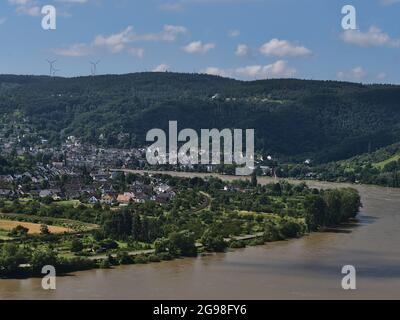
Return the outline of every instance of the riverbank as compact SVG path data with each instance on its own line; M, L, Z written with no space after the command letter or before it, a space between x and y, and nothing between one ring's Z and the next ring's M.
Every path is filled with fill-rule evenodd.
M111 269L118 266L127 265L139 265L151 263L159 263L163 261L168 261L185 258L184 256L173 256L169 254L161 253L157 253L155 249L148 249L150 250L128 251L124 251L113 254L103 255L97 255L89 257L77 256L71 260L69 264L58 266L58 276L67 276L73 272L98 269ZM229 239L224 239L229 245L230 250L266 244L262 237L264 237L264 233L257 233L259 234L237 236ZM31 272L31 266L26 264L21 266L21 270L15 277L3 278L4 279L21 279L41 277L40 273ZM196 248L199 250L196 256L206 254L211 254L214 252L206 251L204 249L204 245L200 243L196 243Z
M144 174L159 175L170 175L175 177L190 178L196 177L200 178L204 178L215 177L220 179L225 182L234 181L241 181L239 180L249 181L251 178L251 176L244 176L226 175L215 173L201 173L191 172L169 171L141 170L125 169L112 169L111 172L121 172L144 175ZM331 182L315 180L299 180L299 179L272 177L263 176L261 177L257 177L258 183L262 185L284 181L286 181L292 184L296 184L305 183L316 188L331 188L336 187L338 188L363 186L362 184L358 184L335 182Z
M40 265L49 264L56 266L60 274L83 269L99 268L104 269L120 265L141 264L171 260L187 256L197 256L197 253L210 252L223 252L228 248L235 249L253 245L262 245L269 242L301 237L310 232L326 227L331 227L355 217L359 211L360 201L357 192L351 189L330 190L323 192L300 185L296 186L286 183L272 183L262 188L263 183L255 184L234 181L236 177L223 176L228 180L226 184L220 179L202 180L178 179L163 176L174 185L180 185L180 190L191 190L190 199L197 198L195 206L191 205L181 213L187 219L193 221L191 225L187 224L179 228L177 224L169 222L169 227L176 231L165 233L167 237L158 236L141 247L129 245L126 241L132 235L132 231L141 232L140 225L141 218L135 211L134 207L110 214L96 234L85 238L85 243L92 243L100 234L102 238L96 241L96 246L101 245L106 249L93 251L94 245L90 245L91 250L86 249L82 241L74 238L70 245L67 238L57 247L66 253L62 257L58 255L59 251L55 249L54 245L37 250L21 252L22 248L15 244L13 248L3 246L3 256L8 257L10 252L17 252L21 259L15 259L10 256L8 260L0 261L0 267L3 276L9 277L18 276L40 276ZM164 223L169 214L178 217L178 211L161 211ZM12 260L19 261L20 267L11 269L5 263ZM125 173L135 173L145 174L149 172L125 171ZM65 251L65 245L71 246L70 252ZM22 259L25 253L30 254L30 258ZM192 183L196 184L196 192L193 191ZM30 242L28 237L21 245ZM179 199L180 206L186 203ZM137 222L132 225L134 216ZM34 257L38 253L40 260ZM50 239L43 237L44 242ZM107 234L105 230L113 231Z
M0 299L7 299L249 299L395 299L400 291L400 279L398 266L400 262L400 235L398 231L400 227L399 211L400 205L400 190L396 189L370 186L355 186L362 196L363 207L357 221L343 227L341 231L318 232L299 239L269 243L263 246L250 247L221 253L150 264L116 267L111 270L99 269L74 273L67 277L57 278L57 290L48 292L41 288L41 279L9 280L0 280ZM357 290L349 292L341 289L341 268L348 263L354 265L357 270ZM348 187L343 185L324 183L323 188ZM311 183L310 187L321 187L320 184Z

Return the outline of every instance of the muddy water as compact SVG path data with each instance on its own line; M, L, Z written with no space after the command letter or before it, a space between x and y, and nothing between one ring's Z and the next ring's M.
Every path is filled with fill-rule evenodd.
M316 233L300 239L269 244L259 247L248 248L224 254L215 254L194 259L184 259L156 264L119 267L112 270L97 270L80 272L70 276L57 279L57 290L53 292L42 291L39 279L17 280L0 280L0 299L282 299L360 299L400 299L400 190L369 186L357 186L362 196L364 207L357 223L324 233ZM341 289L341 267L350 264L357 268L357 290L349 292ZM324 183L309 183L314 186L325 187L336 187L341 185Z

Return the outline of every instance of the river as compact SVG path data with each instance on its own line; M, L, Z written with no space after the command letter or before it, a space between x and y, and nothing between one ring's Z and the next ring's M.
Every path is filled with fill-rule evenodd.
M252 247L221 254L213 254L199 257L145 265L122 266L111 270L94 270L76 273L70 276L57 278L57 290L49 292L41 289L41 279L13 280L0 280L0 299L194 299L400 299L400 190L373 186L355 186L360 192L364 206L357 222L329 232L315 233L300 239L271 243L264 246ZM353 265L357 271L357 290L346 291L341 288L342 275L341 270L344 265ZM339 187L348 185L317 182L307 182L313 187ZM271 179L261 178L260 183L268 183Z

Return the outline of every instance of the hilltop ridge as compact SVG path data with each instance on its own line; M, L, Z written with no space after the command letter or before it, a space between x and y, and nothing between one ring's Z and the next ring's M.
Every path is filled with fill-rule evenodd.
M0 75L0 114L4 117L17 116L30 122L37 132L57 144L71 134L91 143L121 147L139 147L145 144L145 134L152 128L166 129L170 120L178 121L179 128L192 128L196 130L203 128L254 128L256 132L256 149L260 152L276 155L286 160L302 160L309 158L318 163L340 160L390 145L400 140L400 86L390 85L366 85L346 82L286 79L261 80L248 82L201 74L167 73L139 73L120 75L107 75L92 77L63 78L59 77Z

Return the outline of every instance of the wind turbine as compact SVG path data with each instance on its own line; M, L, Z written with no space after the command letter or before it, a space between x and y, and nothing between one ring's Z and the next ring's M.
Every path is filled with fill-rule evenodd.
M45 60L49 63L50 70L49 73L50 77L54 75L54 69L55 71L54 64L55 64L57 60L47 60L49 59Z
M55 77L56 73L62 71L59 69L53 68L53 72L52 76Z
M100 62L100 60L99 60L95 62L90 62L91 66L92 64L91 71L92 76L95 76L97 73L97 67Z

